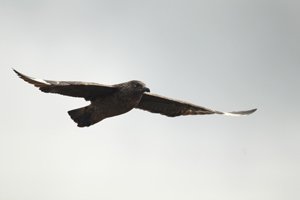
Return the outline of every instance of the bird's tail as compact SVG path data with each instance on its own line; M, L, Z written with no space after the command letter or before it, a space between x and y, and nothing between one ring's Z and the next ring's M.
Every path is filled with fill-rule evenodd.
M76 125L79 127L87 127L98 122L98 121L93 120L93 112L94 112L92 107L91 106L88 106L84 107L68 111L68 113L74 122L78 124Z

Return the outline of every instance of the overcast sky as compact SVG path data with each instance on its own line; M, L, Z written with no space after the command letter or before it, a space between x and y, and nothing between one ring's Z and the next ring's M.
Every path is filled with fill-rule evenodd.
M176 1L156 0L148 1L136 0L82 1L0 0L0 71L2 91L0 121L0 199L23 200L107 199L116 200L122 199L137 200L143 199L206 200L280 200L300 198L300 127L299 123L300 81L300 2L291 0L188 0ZM170 118L138 110L116 117L108 119L88 128L78 128L68 115L66 111L87 105L85 100L44 93L19 79L12 71L12 67L33 77L57 80L91 81L106 84L112 84L135 79L144 81L152 92L223 111L258 108L257 112L250 116L238 118L219 115Z

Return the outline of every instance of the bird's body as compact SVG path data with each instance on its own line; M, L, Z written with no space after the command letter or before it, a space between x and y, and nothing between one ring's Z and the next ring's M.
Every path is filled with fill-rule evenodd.
M183 115L221 114L239 116L251 114L257 110L255 109L245 111L229 112L222 112L195 105L190 103L169 98L154 94L151 94L149 88L146 87L144 83L135 80L113 85L105 85L94 83L67 81L54 81L38 79L27 76L15 70L14 70L21 79L37 87L42 91L48 93L55 93L75 97L79 97L91 102L90 105L80 108L68 111L68 113L72 119L76 122L79 127L83 127L92 125L106 118L107 118L123 114L135 108L145 110L154 113L159 113L166 116L173 117Z
M68 112L72 119L77 122L79 127L92 125L106 118L115 116L123 114L130 111L138 105L143 95L143 90L137 92L133 90L129 86L132 82L127 82L120 85L116 85L116 87L121 88L117 90L119 91L105 96L101 96L92 101L90 105L85 107L69 111Z

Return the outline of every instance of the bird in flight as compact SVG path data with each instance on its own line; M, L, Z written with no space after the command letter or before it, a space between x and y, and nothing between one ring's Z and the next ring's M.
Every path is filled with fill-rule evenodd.
M89 82L65 81L56 81L39 79L27 76L13 69L14 72L23 80L39 88L42 92L49 93L54 93L74 97L84 98L86 101L90 101L90 105L72 110L68 111L68 113L72 119L77 125L79 127L87 127L99 122L104 119L123 114L135 108L145 110L154 113L158 113L170 117L174 117L184 115L195 115L218 114L234 116L241 116L248 115L256 111L258 109L253 109L244 111L224 112L214 110L186 102L169 98L156 94L150 93L150 89L146 87L144 83L140 81L134 80L118 84L110 85L106 85Z

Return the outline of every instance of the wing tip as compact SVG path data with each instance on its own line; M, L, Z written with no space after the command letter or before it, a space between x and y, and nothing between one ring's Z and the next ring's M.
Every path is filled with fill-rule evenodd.
M11 69L20 77L21 77L22 75L24 75L19 72L14 68Z
M18 77L27 82L34 85L34 86L39 87L50 85L51 84L46 81L42 79L39 79L28 76L23 74L16 70L17 69L12 68L12 69L18 76Z
M20 78L24 79L25 78L29 78L29 77L16 70L17 69L13 68L12 69Z
M227 112L223 112L219 114L221 114L229 116L244 116L249 115L257 111L257 108L248 110L241 111L237 111Z

